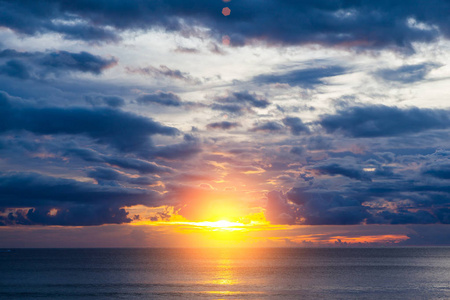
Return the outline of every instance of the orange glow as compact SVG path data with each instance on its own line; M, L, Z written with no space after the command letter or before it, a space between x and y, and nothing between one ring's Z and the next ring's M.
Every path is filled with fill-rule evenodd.
M397 243L404 240L408 239L408 237L404 235L374 235L370 236L349 237L343 236L337 236L330 240L330 242L339 242L351 244L360 243Z
M190 201L186 201L182 208L177 208L170 206L164 206L156 208L134 207L125 208L131 213L140 217L134 219L131 225L145 227L147 232L152 232L152 236L159 233L169 238L169 242L181 247L296 247L327 246L396 244L409 239L406 234L370 234L356 233L349 235L348 227L332 226L324 226L322 230L311 230L316 226L296 225L281 225L271 224L265 217L265 209L253 205L243 205L243 201L239 201L228 194L223 194L212 200L209 193L203 194L190 194Z
M329 237L327 234L317 234L313 235L306 235L296 236L289 239L289 241L296 244L309 243L320 245L327 245L346 244L350 245L365 244L384 243L382 244L391 243L398 243L406 240L409 238L405 235L366 235L351 237L338 235Z

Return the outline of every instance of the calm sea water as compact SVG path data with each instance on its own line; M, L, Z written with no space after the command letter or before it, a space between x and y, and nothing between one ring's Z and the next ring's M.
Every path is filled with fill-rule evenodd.
M348 249L63 249L20 249L9 252L0 252L0 298L5 299L218 299L450 299L450 248L399 248L377 249Z

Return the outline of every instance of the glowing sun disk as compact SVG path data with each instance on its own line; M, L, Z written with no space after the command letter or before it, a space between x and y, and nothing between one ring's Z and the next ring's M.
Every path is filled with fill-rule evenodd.
M243 224L236 222L232 222L225 220L218 220L220 221L210 222L202 222L199 224L204 224L204 226L212 227L217 228L227 228L239 226L242 226Z

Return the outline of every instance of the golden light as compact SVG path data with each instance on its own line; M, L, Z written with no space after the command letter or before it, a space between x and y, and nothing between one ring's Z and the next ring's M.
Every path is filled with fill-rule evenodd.
M225 220L219 220L221 221L213 222L212 221L211 227L226 228L234 226L240 223L233 222L235 223Z
M232 222L225 220L218 220L220 221L210 222L209 221L190 223L193 225L203 227L210 230L215 231L233 231L244 230L244 224L237 222Z

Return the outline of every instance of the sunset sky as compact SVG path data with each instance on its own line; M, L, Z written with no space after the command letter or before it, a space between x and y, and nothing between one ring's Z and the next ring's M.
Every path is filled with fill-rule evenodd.
M420 245L450 245L450 0L309 0L299 1L277 0L76 0L0 0L0 247L274 247Z

